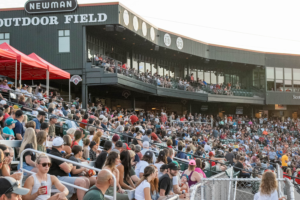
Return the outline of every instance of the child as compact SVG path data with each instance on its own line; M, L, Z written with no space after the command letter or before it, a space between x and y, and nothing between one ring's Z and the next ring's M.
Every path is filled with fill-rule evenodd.
M89 160L89 150L90 140L87 138L86 137L83 141L83 146L84 144L83 151L83 156L82 154L83 159L88 160Z
M183 174L181 178L180 189L180 191L183 191L184 189L185 193L189 193L188 179L189 179L187 175L185 174Z

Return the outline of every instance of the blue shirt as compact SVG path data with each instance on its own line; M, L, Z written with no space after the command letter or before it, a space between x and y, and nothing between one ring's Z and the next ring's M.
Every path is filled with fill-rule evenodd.
M33 119L33 120L36 124L36 129L39 129L40 130L41 125L40 121L36 118Z
M180 153L177 153L176 157L182 159L187 159L187 155L183 152L178 152Z
M6 127L4 128L3 129L3 133L14 136L14 131L11 129L7 127ZM6 138L6 140L9 140L9 138Z
M17 132L19 135L20 133L23 139L25 131L23 125L23 124L16 119L17 121L15 124L15 128L13 130L15 134L16 140L18 140L16 136Z
M282 151L276 151L277 157L280 158L282 157ZM279 155L279 153L280 153L280 154Z

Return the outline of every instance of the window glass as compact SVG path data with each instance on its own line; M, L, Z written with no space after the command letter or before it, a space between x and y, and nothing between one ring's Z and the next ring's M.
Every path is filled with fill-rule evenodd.
M154 75L157 71L156 67L158 67L154 64L152 64L152 75Z
M4 33L0 33L0 39L4 39Z
M5 39L10 39L10 34L9 33L5 33Z
M203 77L204 79L203 74L203 70L198 70L198 78L203 81Z
M65 35L63 36L69 36L70 35L70 31L69 30L65 30Z
M150 63L146 63L146 73L148 71L149 74L151 71L151 67Z
M215 72L211 72L211 84L216 84L217 82L217 81L216 77Z
M283 79L283 68L275 68L276 74L276 79Z
M224 76L219 75L218 80L218 84L219 84L223 83L224 85Z
M138 64L136 60L133 60L133 69L135 69L135 71L138 70Z
M70 52L70 38L68 37L59 37L59 52Z
M267 67L267 79L274 79L275 75L274 77L274 67Z
M292 78L292 69L290 68L285 68L284 71L284 76L286 80L291 80Z
M141 73L145 72L145 63L144 62L140 62L139 65L139 72Z
M59 30L59 36L64 36L64 31L63 30Z
M298 80L294 81L296 80L293 81L294 85L294 92L300 92L300 81Z
M300 69L293 69L293 79L296 80L300 80Z
M205 82L209 84L210 82L210 72L204 72L204 78Z

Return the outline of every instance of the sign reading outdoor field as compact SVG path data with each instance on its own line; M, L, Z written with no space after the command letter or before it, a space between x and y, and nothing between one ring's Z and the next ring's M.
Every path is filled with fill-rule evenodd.
M44 13L63 12L69 12L73 11L77 8L78 4L77 5L77 0L35 0L31 1L27 1L25 5L25 11L30 14L40 13Z

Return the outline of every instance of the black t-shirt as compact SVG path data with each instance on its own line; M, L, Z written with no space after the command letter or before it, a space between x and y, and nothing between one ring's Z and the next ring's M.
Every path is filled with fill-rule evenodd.
M57 176L69 176L68 173L65 172L58 166L64 163L64 161L56 160L58 159L51 158L52 165L51 166L49 172L49 174ZM63 154L56 149L54 148L53 147L49 154L59 157L63 157Z
M230 164L233 165L234 161L233 162L234 157L233 153L229 152L231 153L227 153L225 156L225 158L228 162L229 161Z
M96 168L102 169L103 166L106 160L108 154L107 152L103 150L99 155L96 160L95 165Z
M78 159L77 159L73 156L72 156L68 159L75 162L81 163L82 162ZM79 176L79 174L73 174L71 173L72 176ZM79 169L80 167L81 166L76 166L76 169Z
M23 156L23 161L26 162L25 157L29 155L31 156L31 160L34 161L36 160L36 157L35 152L33 152L27 151L29 152L25 152ZM33 149L33 145L30 143L31 144L27 144L24 149L25 151L25 149L29 149L29 148ZM30 165L28 163L25 164Z
M243 165L241 162L237 162L237 163L234 167L234 171L236 172L240 171L240 175L242 173ZM235 169L235 167L236 167L236 168Z
M132 141L133 135L134 134L130 132L129 131L128 136L131 136L126 139L128 139L127 144L128 144Z
M165 195L168 195L173 188L173 179L169 177L169 175L168 174L164 174L164 175L160 177L159 182L159 188L158 188L160 192L160 189L164 189L165 191Z
M172 159L169 157L167 157L167 160L168 164L172 162Z

